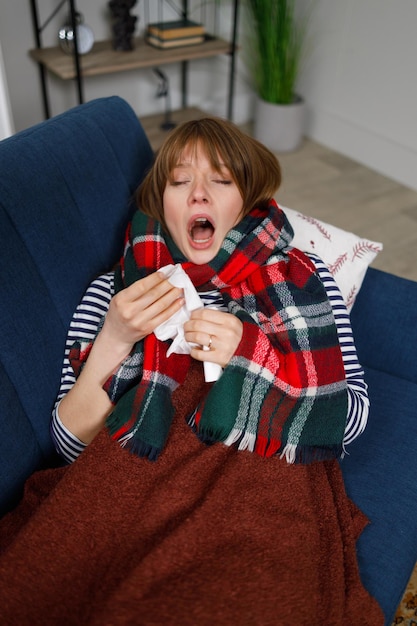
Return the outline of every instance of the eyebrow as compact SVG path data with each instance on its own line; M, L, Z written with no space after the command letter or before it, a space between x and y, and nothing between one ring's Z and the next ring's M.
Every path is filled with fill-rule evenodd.
M174 164L173 169L190 166L193 163L190 161L183 161L185 162L180 162L176 164ZM221 162L219 162L219 165L222 170L223 168L229 170L229 168L225 163ZM210 163L211 167L214 167L214 165Z

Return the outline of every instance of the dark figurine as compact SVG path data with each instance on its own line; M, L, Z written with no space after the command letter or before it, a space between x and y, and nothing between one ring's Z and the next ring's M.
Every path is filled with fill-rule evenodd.
M110 0L108 4L113 16L114 23L112 28L114 36L113 46L115 50L125 51L129 51L133 49L133 35L138 17L130 15L130 11L138 0Z

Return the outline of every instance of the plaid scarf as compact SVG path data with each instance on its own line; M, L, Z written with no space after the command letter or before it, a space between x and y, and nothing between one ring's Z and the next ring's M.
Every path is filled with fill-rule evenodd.
M344 368L331 306L322 283L315 273L314 266L305 254L290 246L294 231L273 199L267 209L254 209L228 233L216 257L207 265L194 265L185 259L170 237L164 234L160 224L137 210L126 234L124 254L115 276L115 290L120 290L169 263L180 263L198 291L219 290L230 313L236 315L243 323L243 337L235 353L219 379L202 398L188 421L200 439L207 443L222 442L266 456L281 454L290 462L308 462L341 456L347 409L347 391ZM155 459L165 444L173 417L172 392L184 382L191 359L189 355L173 354L167 359L168 341L159 341L153 333L134 346L131 354L104 386L115 407L106 424L112 437L137 455ZM92 346L75 342L69 358L77 376Z

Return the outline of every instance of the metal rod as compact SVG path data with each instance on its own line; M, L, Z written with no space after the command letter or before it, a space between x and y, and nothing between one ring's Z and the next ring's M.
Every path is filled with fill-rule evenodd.
M186 61L182 61L181 66L181 75L182 97L182 108L186 108L188 105L188 62Z
M183 61L181 65L181 73L182 95L182 108L186 108L188 104L188 61ZM188 0L183 0L182 8L183 20L188 18Z
M78 97L79 104L82 104L84 101L83 89L83 85L81 73L81 68L79 50L78 45L77 26L77 22L76 17L77 13L75 5L75 0L69 0L70 7L71 23L73 31L74 53L74 59L76 74L76 78Z
M232 121L233 117L233 104L234 94L235 80L234 82L236 64L236 60L237 38L238 34L239 4L239 0L234 0L234 16L232 34L232 45L230 66L229 81L229 86L228 109L227 113L228 119Z
M46 78L46 74L45 69L43 64L38 62L39 73L40 77L42 96L43 105L44 113L44 118L49 120L50 114L49 97L47 87ZM30 0L35 39L37 48L42 48L41 36L40 38L41 29L39 23L39 18L37 9L36 0Z
M56 8L39 29L40 32L44 30L45 28L49 23L55 16L59 11L64 4L65 4L67 0L61 0L61 1Z

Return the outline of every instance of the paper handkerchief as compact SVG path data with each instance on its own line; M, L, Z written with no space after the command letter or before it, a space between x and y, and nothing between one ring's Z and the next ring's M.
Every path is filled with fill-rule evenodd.
M192 311L203 307L203 303L190 279L180 264L173 265L171 264L157 270L165 274L171 284L179 288L183 288L185 303L181 309L165 322L161 324L155 329L154 333L159 340L174 339L167 353L167 357L174 352L180 354L189 354L191 351L191 347L184 337L183 324L190 319L190 314Z
M165 322L161 324L155 329L154 333L158 339L162 340L173 339L172 343L167 353L168 358L172 353L185 354L190 354L192 346L185 340L183 327L184 323L190 319L190 315L192 311L203 307L204 305L190 279L180 264L173 265L171 264L157 270L165 274L171 284L175 286L183 289L184 295L185 303L181 309ZM206 382L213 382L218 379L222 372L222 368L218 365L213 363L204 362L204 369Z

